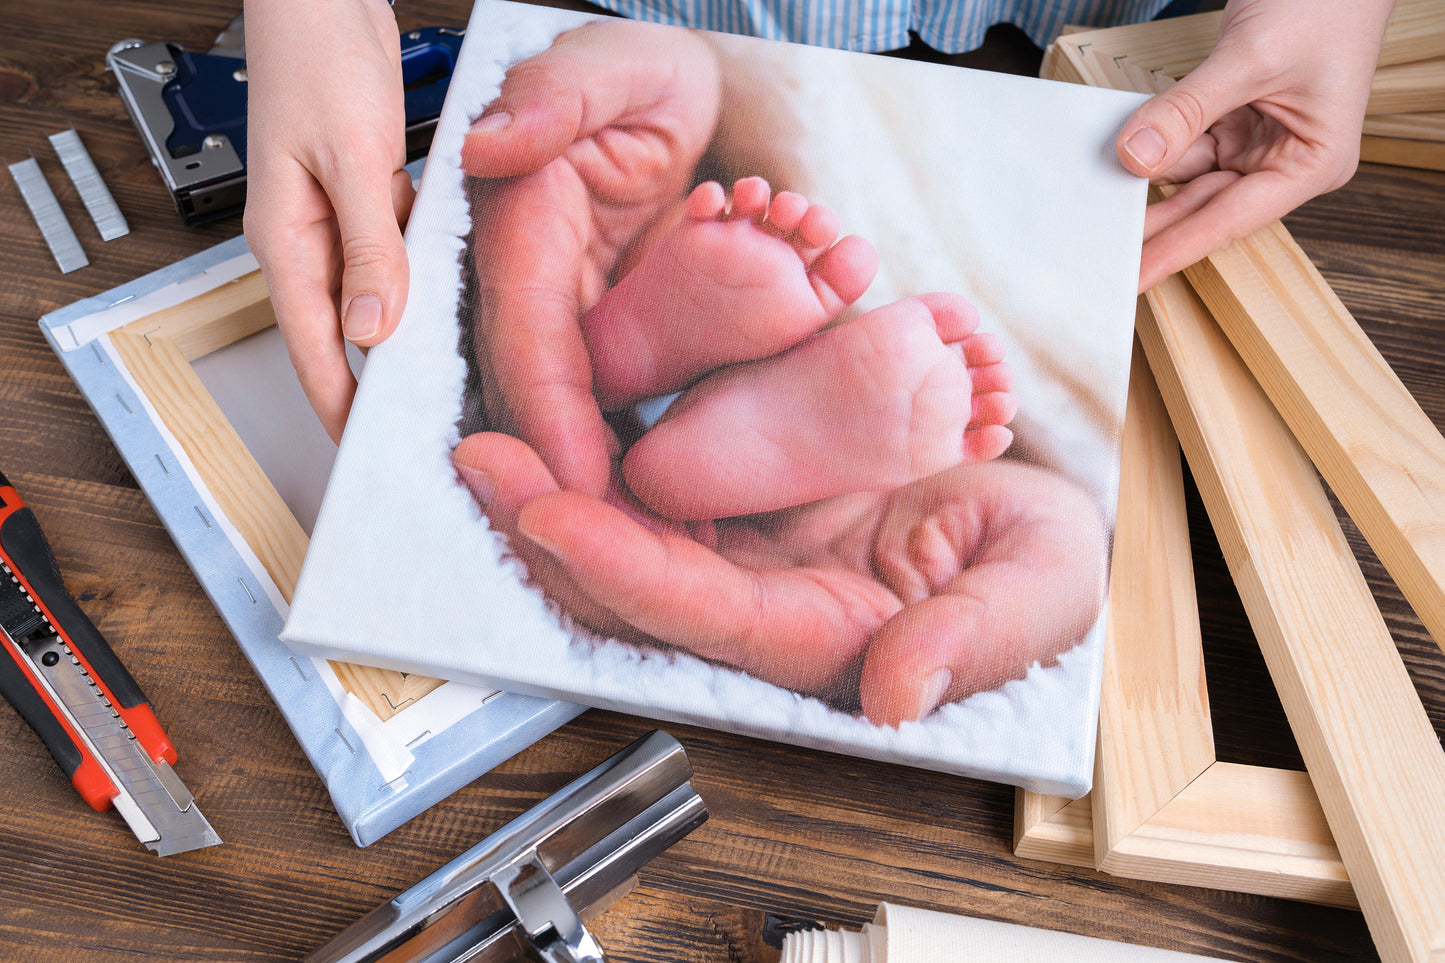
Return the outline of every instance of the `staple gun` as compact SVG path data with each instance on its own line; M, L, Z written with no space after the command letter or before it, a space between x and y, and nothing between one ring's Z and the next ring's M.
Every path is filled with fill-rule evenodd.
M244 207L246 184L246 125L247 79L242 15L236 17L207 53L190 52L175 43L127 39L112 46L105 60L118 79L120 95L175 205L187 223L198 224L238 212ZM408 160L424 155L430 143L465 31L443 26L405 32L401 37L401 62L404 88Z

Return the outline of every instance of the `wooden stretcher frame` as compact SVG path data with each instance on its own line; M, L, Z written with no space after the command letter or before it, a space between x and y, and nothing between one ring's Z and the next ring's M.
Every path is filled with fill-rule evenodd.
M1082 47L1106 63L1127 58L1136 65L1176 80L1196 67L1209 55L1218 39L1222 20L1221 11L1102 29L1070 31L1053 45L1072 55ZM1397 0L1384 36L1378 64L1382 67L1445 59L1445 18L1440 17L1438 0ZM1384 85L1388 91L1397 91L1404 82L1403 76L1386 71ZM1044 76L1051 76L1046 67Z
M1257 634L1319 795L1275 770L1220 766L1196 736L1207 715L1161 698L1147 671L1106 671L1095 791L1086 805L1020 793L1016 830L1019 853L1088 864L1121 874L1340 902L1338 867L1347 866L1377 945L1384 959L1445 959L1445 757L1299 442L1318 466L1438 640L1442 597L1436 547L1445 443L1282 227L1276 224L1190 269L1187 276L1208 305L1179 277L1166 282L1141 302L1140 329ZM1148 59L1087 42L1097 32L1070 35L1049 51L1046 77L1149 92L1168 82ZM1211 845L1264 810L1293 810L1298 818L1324 812L1340 847L1329 859L1327 834L1312 839L1318 864L1305 873L1309 893L1292 892L1298 863L1279 833L1249 834L1243 847ZM1163 767L1139 732L1164 725L1197 775L1185 779ZM1257 855L1268 886L1237 870L1242 854ZM1128 579L1128 542L1116 541L1115 579ZM1170 57L1200 60L1209 49L1185 53L1174 28ZM1421 4L1397 5L1396 17L1413 23ZM1195 681L1186 670L1167 688L1176 693ZM1182 653L1194 643L1169 634ZM1225 781L1252 776L1248 790ZM1121 498L1120 527L1129 508Z
M237 237L113 289L53 311L39 320L42 330L116 445L325 785L340 817L358 846L370 844L580 714L580 706L410 675L297 657L277 637L308 543L303 530L190 363L274 324L263 280L243 239Z
M1445 953L1445 755L1305 449L1186 281L1176 276L1149 293L1139 319L1139 332L1313 783L1324 815L1382 958L1389 960L1435 960Z
M1080 800L1017 791L1014 850L1021 856L1090 867L1125 877L1240 891L1347 907L1358 905L1308 775L1302 772L1217 762L1215 758L1189 542L1179 443L1148 365L1136 349L1125 428L1094 786L1093 792Z
M1363 160L1437 170L1445 169L1445 146L1437 117L1445 108L1445 21L1435 0L1398 0L1385 35L1371 93L1361 151ZM1065 57L1076 67L1086 58L1079 56L1085 51L1097 62L1109 66L1127 61L1156 77L1178 79L1198 65L1211 50L1218 37L1223 14L1216 12L1147 23L1102 29L1068 31L1047 53L1043 75L1050 78L1054 56Z
M230 522L236 527L289 604L309 541L305 532L192 367L191 362L276 324L262 273L253 271L180 304L141 318L105 335L137 385L177 441ZM382 722L443 684L442 680L333 661L331 665L343 687L360 699Z

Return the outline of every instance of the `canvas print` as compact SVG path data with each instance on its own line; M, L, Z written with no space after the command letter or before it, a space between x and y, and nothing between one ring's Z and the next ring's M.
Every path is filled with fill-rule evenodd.
M284 636L301 650L1079 795L1088 785L1145 187L1112 160L1113 134L1139 101L1135 95L487 1L475 11L407 235L413 290L399 333L370 358Z

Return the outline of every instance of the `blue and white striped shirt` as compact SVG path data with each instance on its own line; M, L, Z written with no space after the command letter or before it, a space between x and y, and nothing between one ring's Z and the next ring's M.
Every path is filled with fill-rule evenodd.
M878 51L907 47L910 29L932 48L949 54L978 48L989 26L1006 22L1018 26L1036 43L1043 47L1067 25L1104 26L1149 20L1168 4L1168 0L593 0L599 4L634 19L853 50Z

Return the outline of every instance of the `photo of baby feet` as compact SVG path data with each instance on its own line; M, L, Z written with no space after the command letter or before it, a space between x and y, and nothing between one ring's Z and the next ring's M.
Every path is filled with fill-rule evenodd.
M849 492L878 491L903 485L961 463L984 461L1000 456L1013 440L1007 425L1017 411L1012 370L1003 359L1003 344L995 335L978 332L979 313L968 301L955 294L933 293L898 301L817 333L779 355L717 371L686 391L625 454L622 473L633 494L663 517L685 521L748 515L791 507Z
M618 410L643 399L676 391L720 366L771 357L821 330L864 293L878 270L878 255L871 244L858 236L839 237L838 219L829 209L787 190L774 195L768 182L757 176L737 180L729 197L718 182L705 182L694 189L663 224L640 241L640 251L629 254L630 268L582 317L581 324L592 362L595 395L602 410Z

